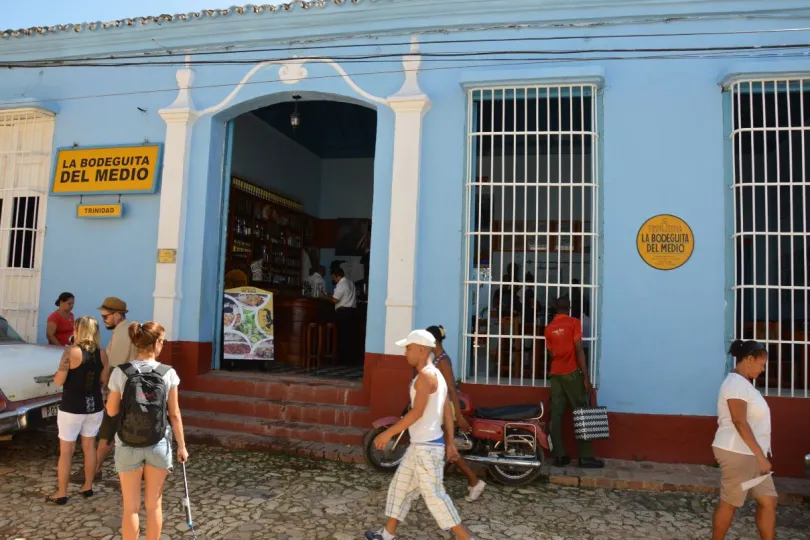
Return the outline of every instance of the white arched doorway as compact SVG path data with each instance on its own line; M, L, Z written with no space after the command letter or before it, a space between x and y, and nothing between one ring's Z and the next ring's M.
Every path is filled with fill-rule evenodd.
M365 101L335 94L313 91L287 91L252 99L214 117L215 123L227 119L226 153L220 198L220 243L222 247L217 284L222 318L216 321L213 367L244 370L263 369L279 373L316 374L332 378L361 379L370 299L375 298L380 306L384 297L371 291L369 273L371 259L378 265L385 260L371 254L371 227L373 212L378 123L377 107ZM331 299L335 286L331 278L333 265L339 268L356 292L350 307L335 306L325 299L313 299L318 293ZM233 291L245 286L273 293L261 310L264 327ZM308 325L318 322L318 330L307 335Z
M216 291L222 278L217 271L223 248L221 241L223 207L219 196L224 172L229 176L228 128L232 120L245 112L284 101L291 95L291 91L263 95L257 87L245 87L256 72L275 64L264 62L256 65L221 102L199 110L192 99L194 73L190 66L177 71L179 93L173 104L159 112L167 124L163 168L153 317L165 323L168 341L209 343L214 340L222 318L216 307ZM420 63L416 44L403 58L404 81L399 91L387 98L372 95L360 88L337 63L324 58L313 62L337 72L344 89L339 97L333 95L334 81L307 79L307 62L297 60L284 65L277 65L279 80L301 95L330 94L334 101L378 106L378 121L375 176L375 199L380 196L384 204L374 201L375 223L372 245L383 245L385 250L379 257L381 265L372 260L370 303L375 313L370 318L375 326L373 351L379 353L398 353L392 343L410 329L413 323L418 196L420 169L422 118L429 107L429 100L420 90L417 79ZM378 190L382 177L384 190ZM199 373L206 368L200 363Z

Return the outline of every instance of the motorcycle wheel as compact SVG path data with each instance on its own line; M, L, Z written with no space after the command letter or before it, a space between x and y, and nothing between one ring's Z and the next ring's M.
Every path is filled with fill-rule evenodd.
M510 467L492 464L488 466L488 471L493 478L500 484L510 486L521 486L530 484L540 476L542 472L542 466L533 469L524 467ZM537 460L543 463L544 461L542 449L538 449Z
M403 458L409 444L409 440L407 434L402 437L394 450L391 452L377 450L374 446L374 439L388 428L388 426L383 426L368 431L364 437L363 446L363 451L366 461L375 469L382 472L392 473L395 472Z

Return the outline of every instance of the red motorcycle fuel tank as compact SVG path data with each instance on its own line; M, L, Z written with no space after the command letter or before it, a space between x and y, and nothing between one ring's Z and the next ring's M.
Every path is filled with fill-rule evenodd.
M491 420L476 418L472 420L472 436L479 439L485 439L498 441L502 441L504 437L504 427L506 422L498 420Z

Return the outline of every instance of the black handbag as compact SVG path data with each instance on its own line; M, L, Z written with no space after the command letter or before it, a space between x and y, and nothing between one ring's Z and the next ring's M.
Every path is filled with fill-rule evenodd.
M609 425L607 407L596 406L596 399L593 395L592 402L592 406L584 406L573 409L573 419L575 436L577 440L586 441L592 441L605 440L609 439Z

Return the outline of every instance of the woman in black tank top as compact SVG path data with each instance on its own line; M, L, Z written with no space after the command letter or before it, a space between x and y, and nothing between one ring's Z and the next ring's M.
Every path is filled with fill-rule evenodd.
M92 414L103 411L103 404L100 379L103 371L100 348L91 352L80 345L76 347L80 350L82 360L79 366L68 371L63 387L63 394L59 409L65 412L78 415Z
M100 346L98 321L91 317L82 317L75 322L74 335L74 345L66 348L62 356L54 381L56 385L63 387L63 395L59 408L57 419L60 443L60 456L58 464L58 478L59 490L54 494L46 498L46 502L62 505L68 502L67 494L71 464L77 438L81 435L82 447L85 459L85 481L79 493L85 497L93 496L92 483L95 474L96 462L95 438L98 432L103 416L104 405L102 396L101 385L106 383L108 358Z

